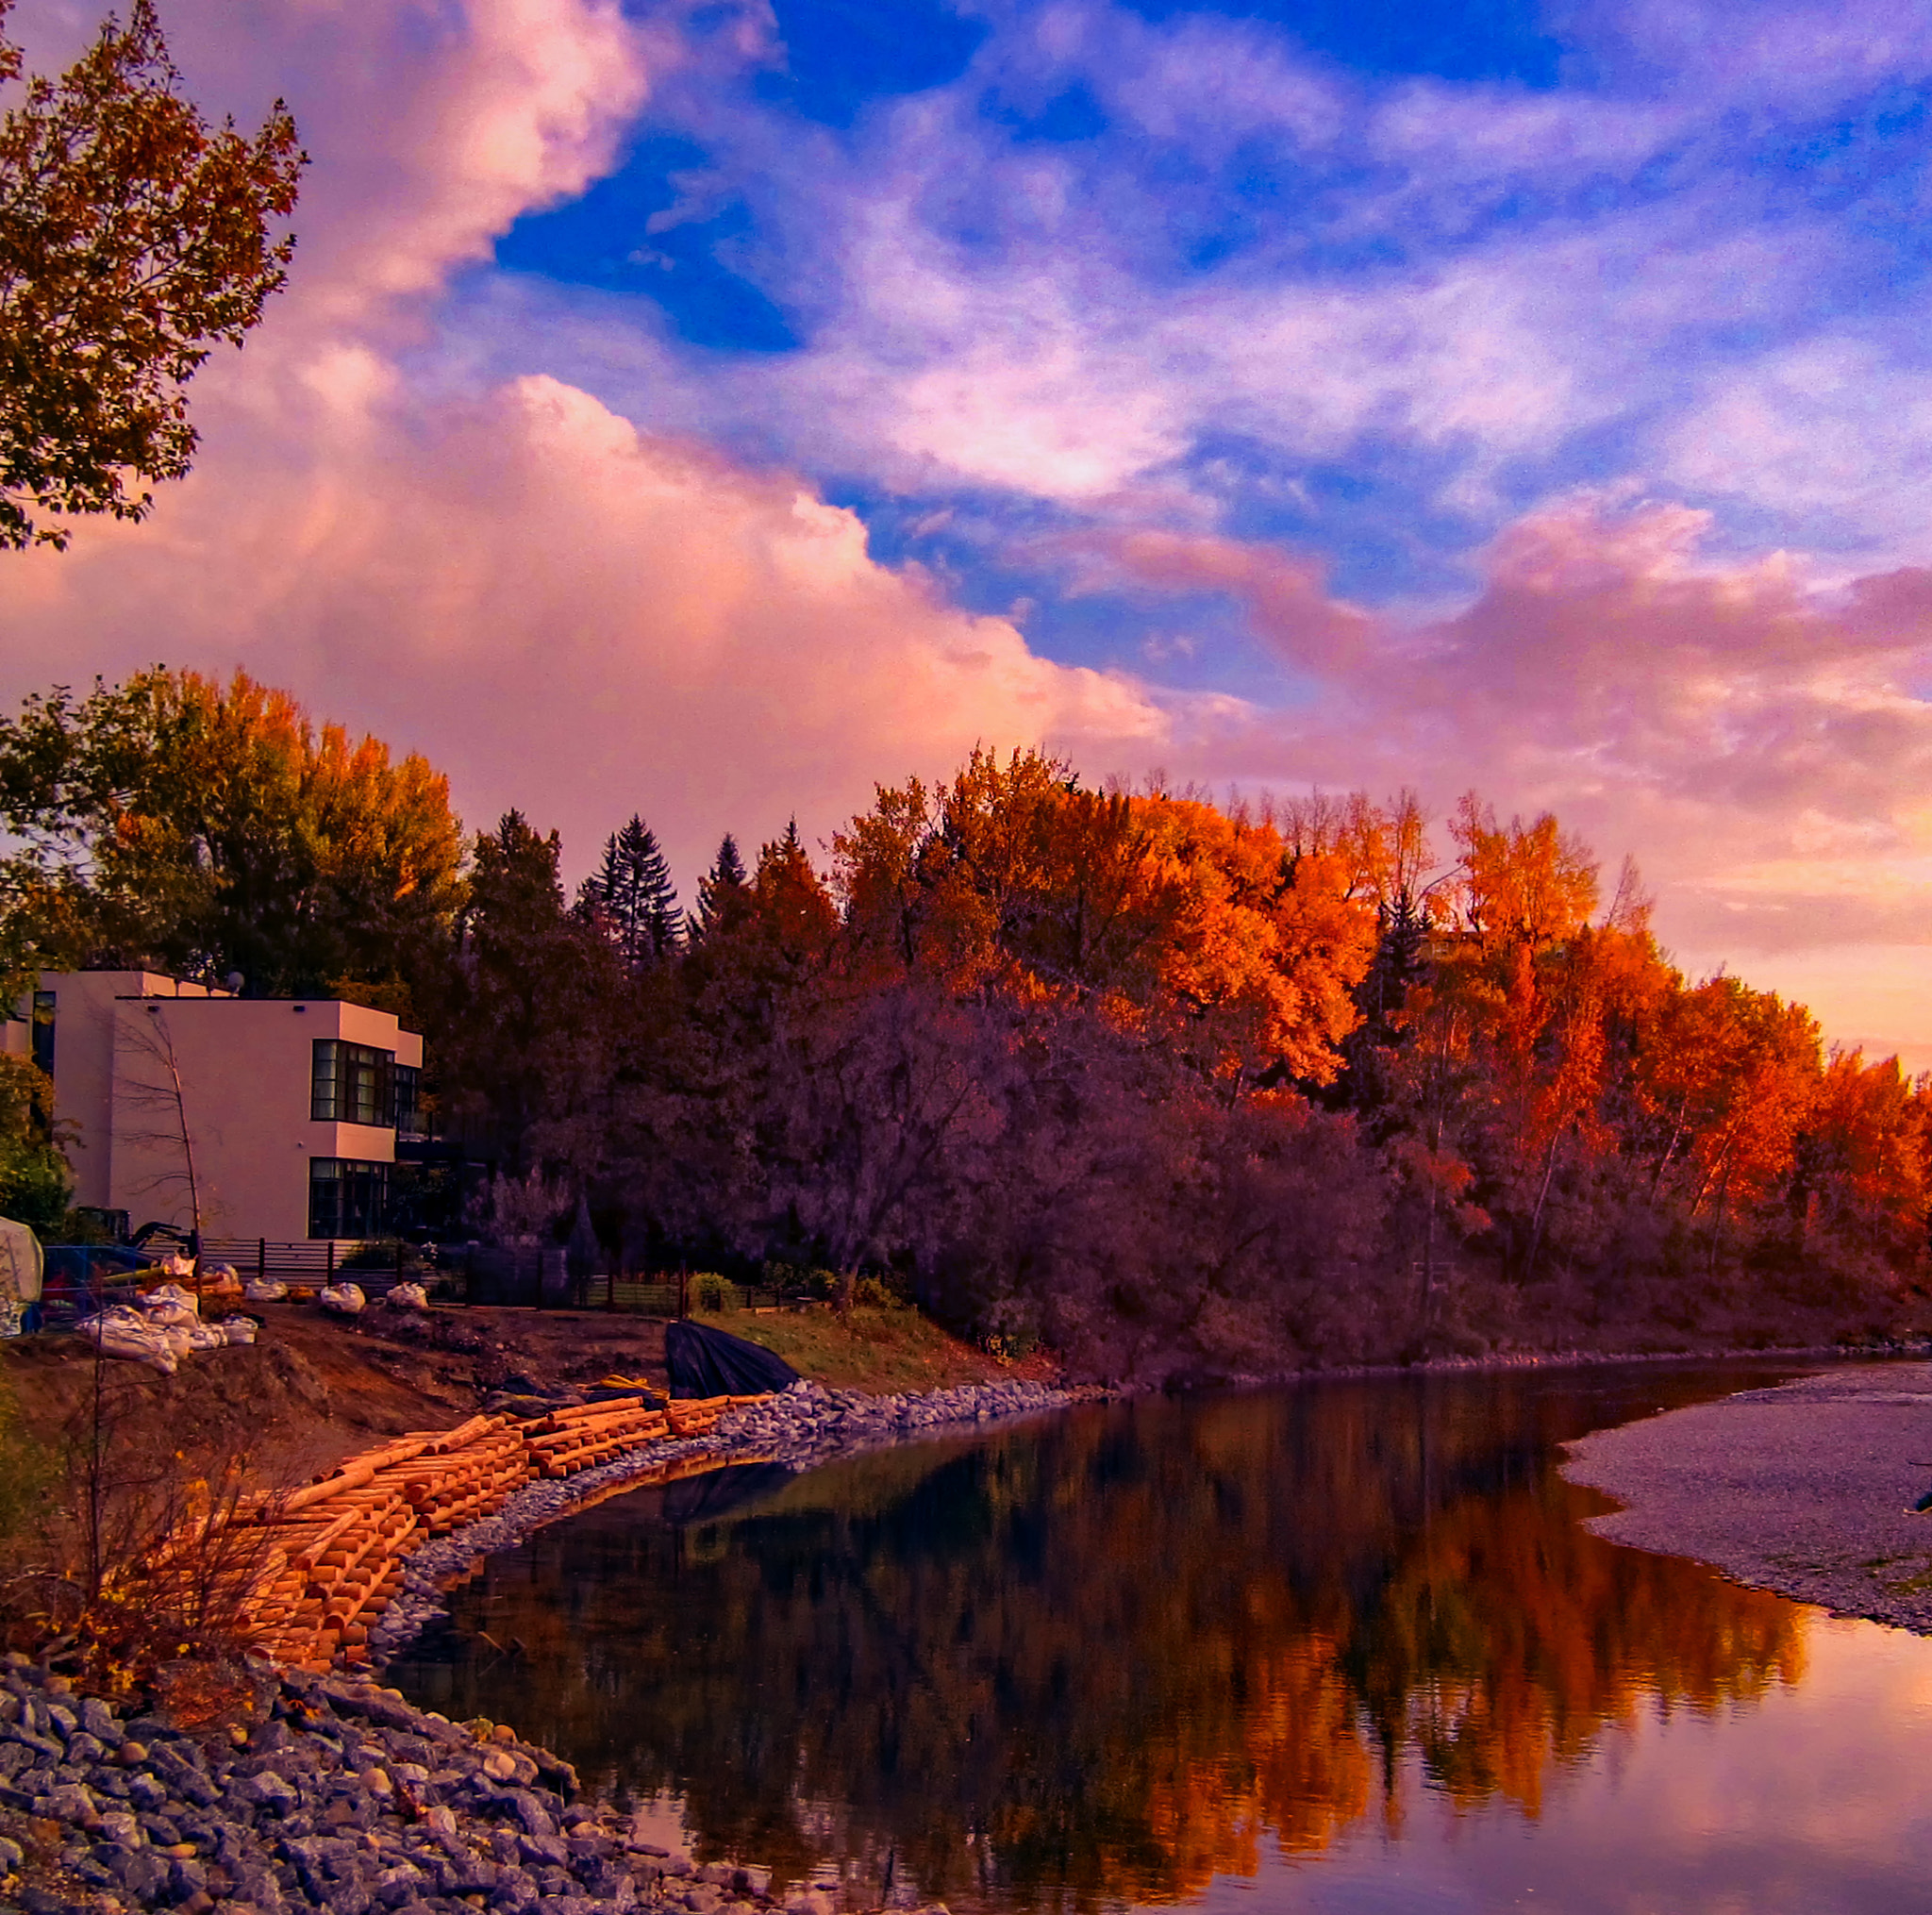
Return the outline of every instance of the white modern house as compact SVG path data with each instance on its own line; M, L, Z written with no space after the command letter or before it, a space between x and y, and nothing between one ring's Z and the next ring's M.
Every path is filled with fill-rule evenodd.
M67 1150L76 1176L75 1205L126 1211L134 1227L152 1220L190 1228L198 1207L203 1233L222 1238L360 1239L385 1229L398 1139L420 1136L417 1091L423 1041L388 1013L340 1001L245 998L141 970L41 974L30 1001L0 1027L0 1046L33 1057L55 1080L57 1123L71 1128Z

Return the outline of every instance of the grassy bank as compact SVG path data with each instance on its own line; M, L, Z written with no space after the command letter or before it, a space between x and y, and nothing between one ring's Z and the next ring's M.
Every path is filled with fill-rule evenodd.
M744 1310L697 1313L696 1319L774 1351L803 1375L832 1388L858 1390L879 1394L949 1388L959 1384L996 1382L1019 1373L1000 1366L981 1351L955 1338L916 1309L856 1306L842 1318L827 1305L762 1313Z

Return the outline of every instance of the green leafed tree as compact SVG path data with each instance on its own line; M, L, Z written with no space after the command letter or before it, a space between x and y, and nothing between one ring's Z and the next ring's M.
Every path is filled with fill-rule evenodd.
M540 834L521 812L512 809L473 843L468 895L461 917L459 946L445 997L430 1007L425 1030L441 1063L453 1129L514 1177L545 1167L579 1178L595 1162L622 975L617 956L593 926L569 908L558 875L561 844L557 833Z
M28 76L23 99L0 119L0 548L67 544L72 517L100 513L138 521L152 508L149 485L184 476L197 444L183 389L218 342L240 344L285 279L293 241L278 229L294 206L303 156L291 114L278 100L255 135L209 123L183 94L151 0L134 0L125 25L110 15L91 49L60 77ZM0 82L22 76L23 55L4 35L12 0L0 0Z

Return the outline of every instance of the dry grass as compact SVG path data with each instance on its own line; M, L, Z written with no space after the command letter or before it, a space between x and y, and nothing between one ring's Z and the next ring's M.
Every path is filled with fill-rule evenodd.
M878 1394L943 1389L965 1383L992 1382L1033 1372L1002 1367L983 1352L953 1337L916 1309L857 1306L841 1318L830 1306L808 1306L765 1313L748 1311L703 1312L696 1319L773 1350L806 1376L832 1388L852 1389Z

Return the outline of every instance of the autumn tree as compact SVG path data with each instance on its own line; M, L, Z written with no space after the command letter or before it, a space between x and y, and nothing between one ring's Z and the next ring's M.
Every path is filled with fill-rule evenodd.
M255 135L210 125L183 94L151 0L133 0L125 26L110 16L91 49L60 78L28 77L24 99L0 120L0 548L67 544L73 517L94 513L139 521L153 508L148 485L183 477L198 443L183 389L218 343L240 345L285 278L293 242L276 230L293 208L304 157L288 109L277 100ZM0 82L22 75L23 55L3 34L12 0L0 0Z
M253 993L384 990L402 1010L425 972L441 961L460 895L461 840L444 777L417 754L395 760L382 741L313 722L297 701L239 674L225 687L199 674L157 668L79 697L64 688L28 698L17 719L0 721L0 823L14 841L0 860L0 933L13 969L144 966L214 982L239 972Z

